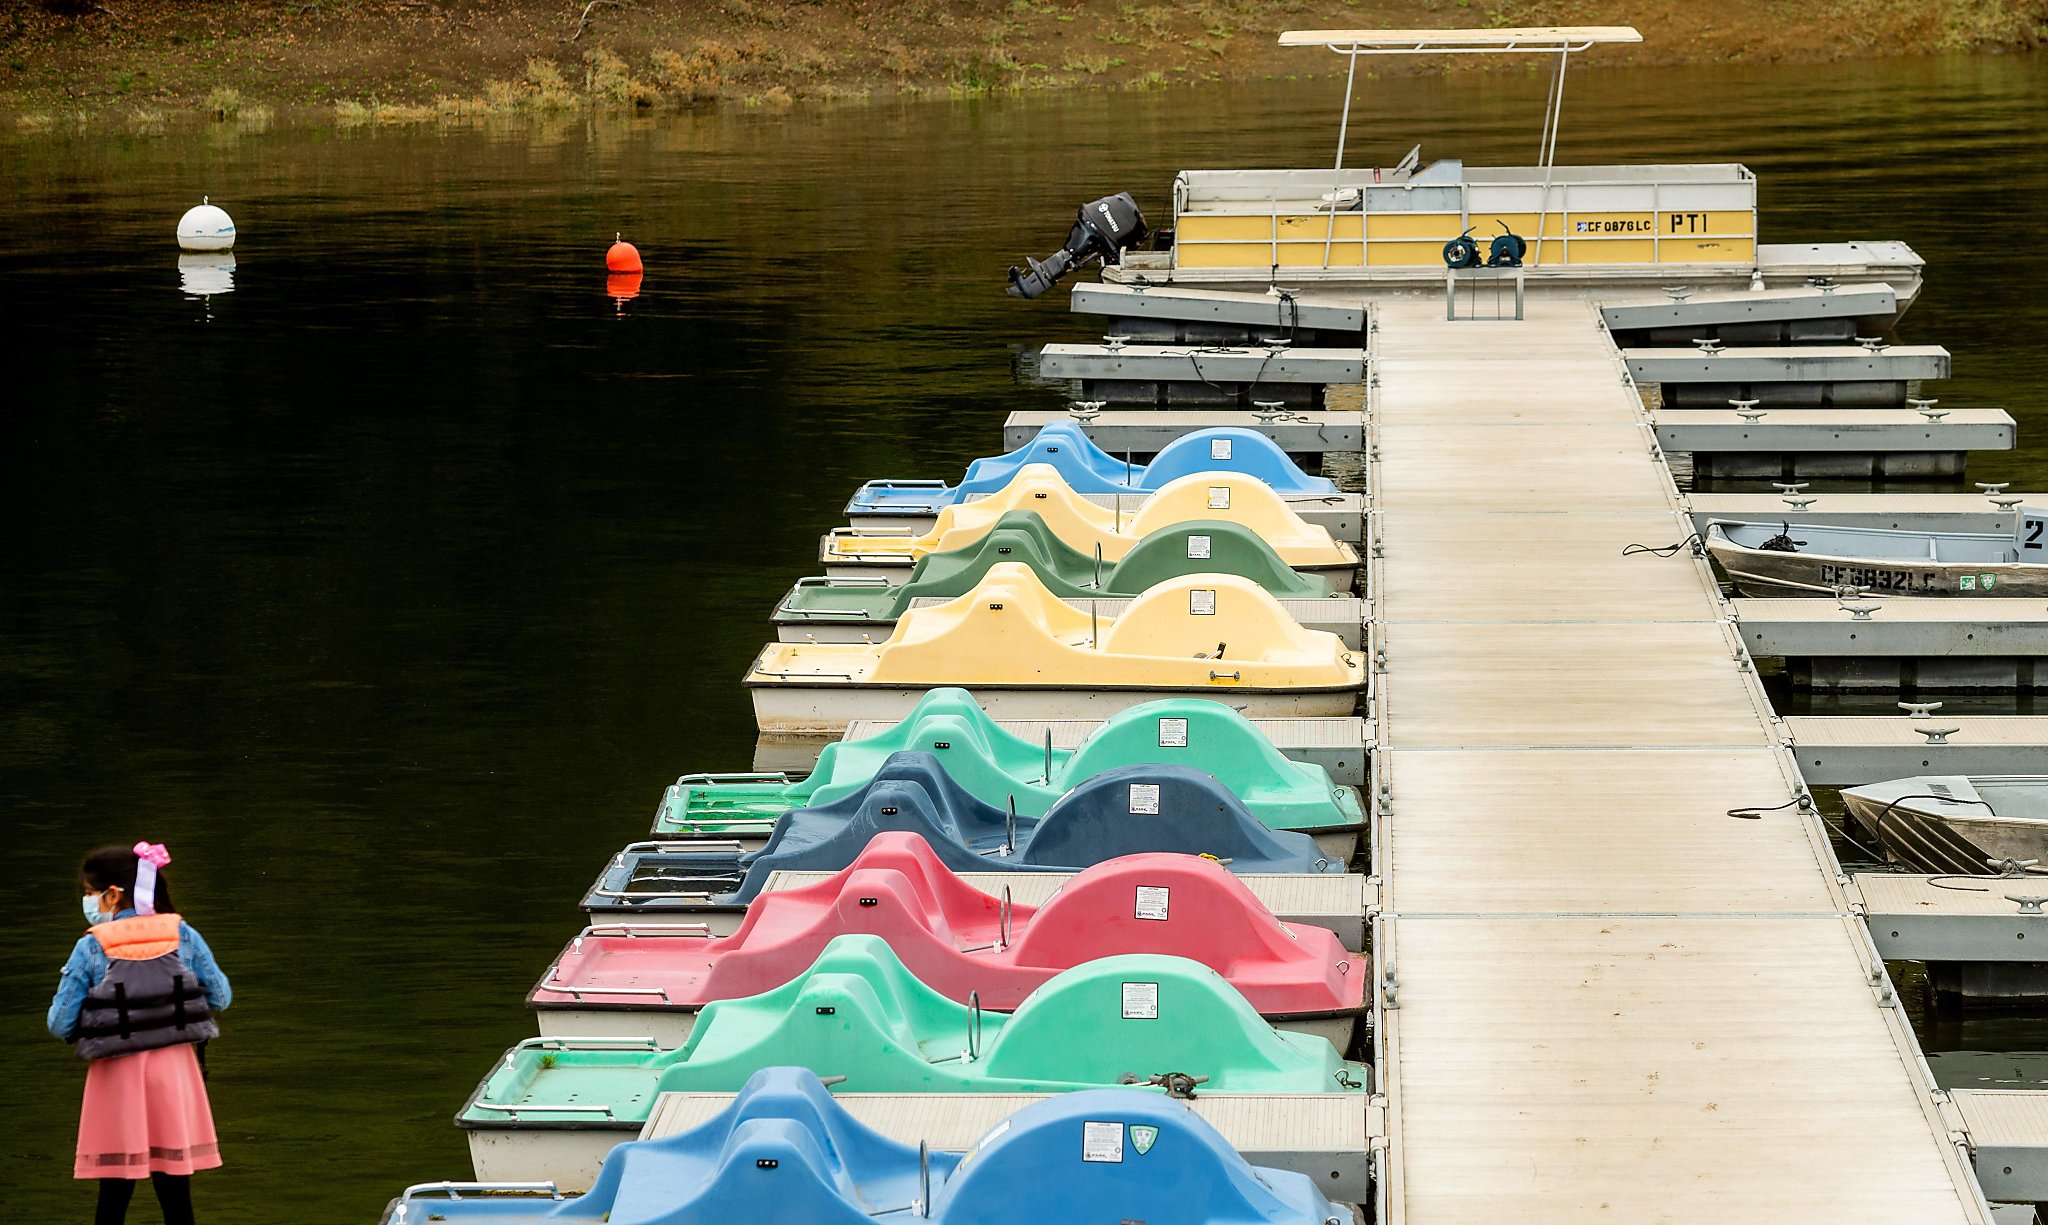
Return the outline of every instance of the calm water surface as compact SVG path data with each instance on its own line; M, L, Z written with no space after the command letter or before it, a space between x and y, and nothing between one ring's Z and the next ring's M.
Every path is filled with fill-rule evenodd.
M179 894L237 984L211 1081L229 1165L199 1182L211 1220L366 1221L404 1184L468 1173L452 1113L498 1051L531 1031L522 995L579 921L573 905L610 850L643 832L661 785L681 771L747 769L754 737L740 672L768 633L764 617L862 478L947 475L997 446L1002 415L1059 401L1012 378L1014 349L1084 333L1055 300L1023 305L998 293L1006 264L1051 249L1080 201L1127 186L1161 219L1171 173L1184 166L1315 164L1328 159L1339 85L1330 79L1242 88L527 125L449 134L320 130L0 138L10 235L0 246L0 316L9 360L0 423L0 812L8 848L0 979L9 994L0 1202L81 1216L88 1195L68 1180L80 1067L41 1031L42 1009L77 925L75 863L92 843L146 837L172 846ZM1768 239L1903 238L1933 266L1903 334L1956 352L1946 403L2008 408L2031 447L1984 460L1972 476L2048 488L2048 314L2029 253L2048 224L2048 78L2037 60L1993 58L1773 70L1589 73L1572 79L1565 161L1743 160L1760 172ZM1427 155L1518 165L1531 160L1542 79L1365 83L1352 160L1391 161L1420 139ZM203 300L181 292L171 224L203 192L232 209L241 228L233 292ZM600 253L618 229L646 253L646 291L621 314L603 292ZM1931 1033L1947 1045L2048 1046L2041 1025Z

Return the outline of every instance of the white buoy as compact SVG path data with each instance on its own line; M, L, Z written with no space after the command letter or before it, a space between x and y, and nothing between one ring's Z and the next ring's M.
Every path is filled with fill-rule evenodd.
M236 237L235 225L229 215L219 207L210 205L208 197L203 197L202 204L187 211L181 218L177 227L178 242L182 249L197 251L225 250L233 247Z

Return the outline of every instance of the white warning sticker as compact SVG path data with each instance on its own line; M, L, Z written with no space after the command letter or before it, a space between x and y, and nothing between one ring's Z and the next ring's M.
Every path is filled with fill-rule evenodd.
M1187 558L1192 559L1207 559L1211 557L1212 543L1212 537L1205 534L1191 534L1187 539Z
M1179 718L1159 718L1158 723L1158 742L1160 748L1184 748L1189 746L1189 720L1184 717Z
M1189 611L1191 615L1215 615L1216 609L1217 589L1190 589L1189 594Z
M1228 460L1232 458L1233 440L1227 439L1212 439L1210 443L1210 459L1215 460Z
M1122 987L1122 1019L1158 1019L1158 982L1123 982Z
M1124 1125L1120 1122L1084 1121L1082 1161L1086 1162L1119 1163L1123 1162L1124 1134Z
M1210 486L1208 490L1207 509L1222 510L1229 509L1231 504L1231 489L1227 486Z
M1169 916L1170 891L1169 887L1149 886L1137 886L1136 891L1135 918L1141 920L1166 921Z
M1160 784L1132 783L1129 787L1129 812L1133 815L1158 815L1160 811Z

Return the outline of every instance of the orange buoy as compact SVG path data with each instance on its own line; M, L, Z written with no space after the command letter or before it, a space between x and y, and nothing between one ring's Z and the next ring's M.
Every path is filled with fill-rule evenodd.
M608 250L606 256L606 265L609 272L638 274L643 271L642 261L639 253L634 245L623 241L621 236L615 234L615 240Z

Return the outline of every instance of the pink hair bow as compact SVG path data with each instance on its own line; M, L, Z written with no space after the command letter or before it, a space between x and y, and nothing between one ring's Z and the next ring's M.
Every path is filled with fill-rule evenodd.
M155 889L158 870L171 863L171 857L165 845L139 841L131 849L138 859L134 903L139 915L155 915Z

